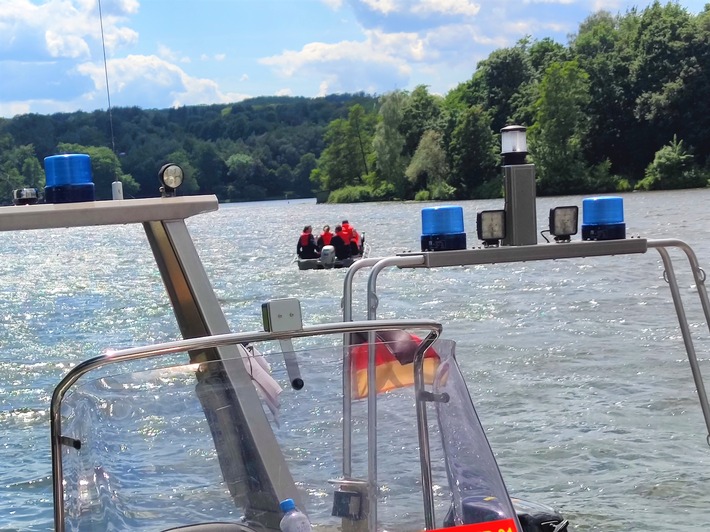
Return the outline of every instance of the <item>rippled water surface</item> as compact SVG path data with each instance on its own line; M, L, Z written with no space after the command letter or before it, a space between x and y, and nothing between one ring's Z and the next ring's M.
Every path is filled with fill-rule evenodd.
M444 322L446 336L458 341L458 358L511 492L558 507L579 531L640 530L708 530L710 526L710 456L705 427L659 255L651 249L643 255L424 270L386 270L378 279L379 317L430 318ZM141 226L0 233L0 530L52 530L48 405L53 388L73 364L108 349L176 339L179 333ZM306 223L318 227L348 218L366 237L377 257L419 248L421 203L330 206L297 201L223 205L218 212L192 218L187 223L233 330L260 329L260 303L274 298L299 297L306 324L338 320L344 271L298 271L292 261L299 232ZM710 268L709 189L624 195L628 235L649 238L679 238L691 244L704 268ZM710 380L708 332L684 255L673 252L677 272L702 369ZM476 210L503 207L501 201L462 202L470 246L474 243ZM581 203L581 197L538 198L539 227L545 227L549 206ZM355 317L365 317L365 273L355 278Z

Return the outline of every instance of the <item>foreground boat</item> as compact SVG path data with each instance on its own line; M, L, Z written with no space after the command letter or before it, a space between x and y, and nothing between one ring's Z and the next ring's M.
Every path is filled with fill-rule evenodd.
M644 253L657 248L663 261L706 424L710 431L710 410L668 249L681 248L688 257L706 318L709 306L702 273L690 248L680 241L635 239L416 253L359 260L345 273L342 322L310 326L302 324L300 305L292 299L265 302L262 331L231 333L185 223L185 218L218 208L215 197L185 197L0 208L0 230L16 230L132 223L142 223L185 340L118 351L94 357L74 367L57 386L50 406L55 524L55 530L278 530L280 500L291 497L308 515L317 530L416 530L463 526L468 531L561 532L569 527L563 516L548 506L510 497L457 363L454 342L440 338L443 326L432 320L377 320L377 278L387 267L443 269L454 266ZM357 272L369 266L367 321L352 321L353 279ZM303 448L302 434L313 434L318 444Z

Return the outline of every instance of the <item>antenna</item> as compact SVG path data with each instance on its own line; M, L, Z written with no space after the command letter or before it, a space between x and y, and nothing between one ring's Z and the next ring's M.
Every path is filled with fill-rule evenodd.
M108 110L110 130L112 150L114 154L116 153L115 144L115 139L113 126L112 113L108 73L105 41L101 3L101 0L98 0L98 6L101 32L101 36L106 87L108 106ZM123 199L122 183L116 174L115 180L112 184L112 196L114 200L119 199Z

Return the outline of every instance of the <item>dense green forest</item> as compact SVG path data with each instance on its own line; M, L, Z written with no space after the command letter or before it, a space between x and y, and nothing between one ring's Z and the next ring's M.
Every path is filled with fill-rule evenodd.
M182 194L215 193L223 202L309 196L329 192L329 201L342 202L401 199L466 199L496 197L502 194L499 129L509 124L528 126L529 161L536 165L538 195L550 195L699 187L708 186L710 164L710 4L697 16L675 3L658 4L616 15L601 11L587 18L565 45L549 40L522 39L515 46L496 50L477 65L471 77L444 95L430 94L427 86L375 96L363 94L335 95L322 98L262 97L227 105L190 106L161 110L114 108L110 116L104 111L44 115L28 114L0 120L0 198L10 198L11 190L23 186L44 187L43 158L52 154L79 152L91 155L98 198L110 197L110 183L119 176L127 197L155 196L157 189L157 171L167 160L182 165L188 177Z

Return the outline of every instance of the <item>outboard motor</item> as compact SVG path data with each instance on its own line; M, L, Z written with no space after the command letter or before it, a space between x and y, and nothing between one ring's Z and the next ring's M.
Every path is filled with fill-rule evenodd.
M321 250L320 261L324 268L328 269L333 268L336 258L335 252L335 248L330 245L325 245Z

